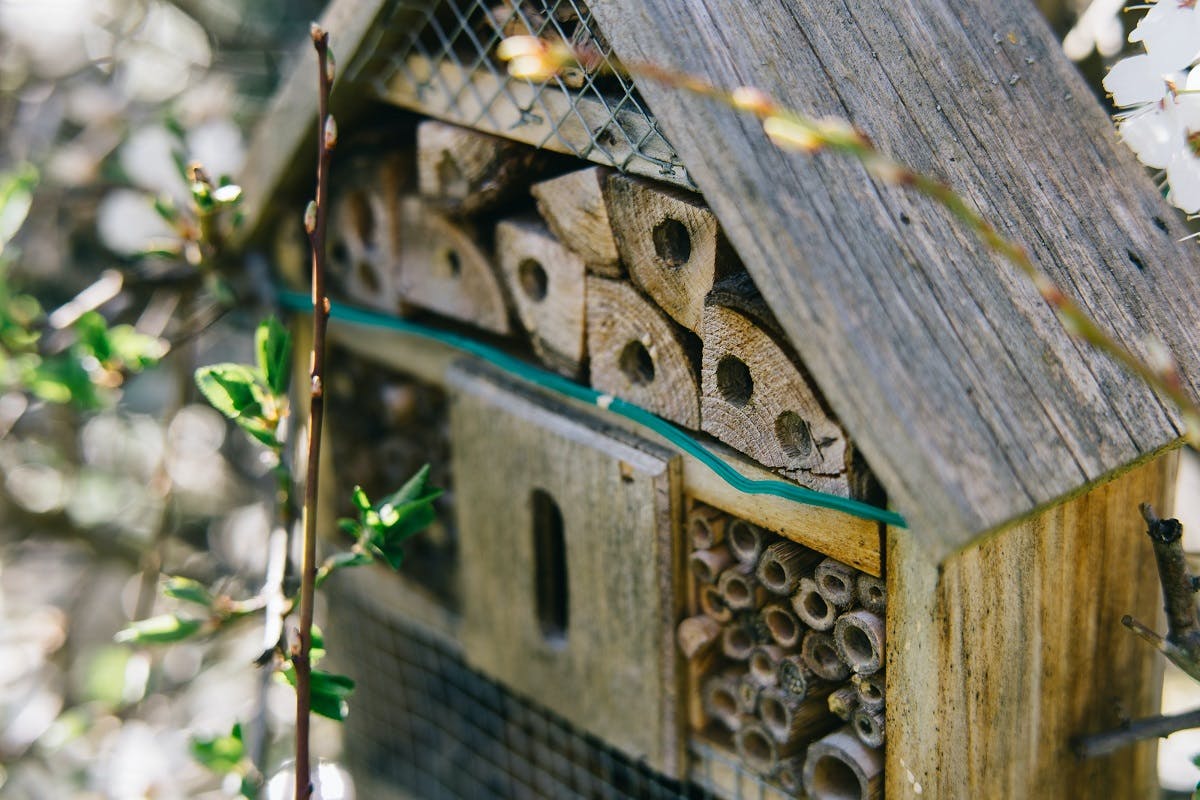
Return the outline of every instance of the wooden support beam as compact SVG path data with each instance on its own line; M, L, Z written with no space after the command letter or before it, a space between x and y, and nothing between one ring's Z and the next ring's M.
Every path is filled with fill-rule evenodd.
M703 308L701 390L702 429L763 464L820 490L848 496L847 435L826 409L815 390L792 360L789 350L752 319L730 308L711 304Z
M545 155L537 150L517 142L434 120L425 120L417 126L417 160L418 186L420 194L437 207L455 214L468 216L494 209L501 204L522 194L544 166Z
M696 429L700 426L699 385L694 365L682 332L652 304L627 283L589 276L587 280L587 332L592 384L595 388L634 403L687 428Z
M581 258L568 249L536 217L501 221L496 228L497 260L523 327L529 333L534 350L543 364L562 375L578 379L585 367L586 305L585 267Z
M736 258L724 240L716 218L696 195L621 175L613 175L608 181L607 204L619 253L634 282L644 291L676 322L697 333L701 333L705 297L719 277L734 270Z
M581 257L591 273L606 277L619 278L624 273L610 221L605 197L606 185L612 170L601 167L590 167L535 184L531 188L539 212L551 230L561 242Z
M1157 792L1154 741L1145 742L1101 758L1079 761L1069 747L1072 736L1119 727L1126 720L1159 712L1162 660L1120 624L1127 613L1152 625L1161 617L1161 601L1152 548L1146 539L1137 504L1150 501L1156 508L1171 509L1177 454L1167 454L1073 500L1058 505L940 563L928 555L913 532L889 530L887 585L887 797L1072 797L1097 794L1117 798L1145 798Z
M508 334L511 328L505 294L488 255L480 246L474 232L464 224L454 222L416 197L405 197L401 203L401 217L405 240L401 253L400 294L405 301L495 333Z

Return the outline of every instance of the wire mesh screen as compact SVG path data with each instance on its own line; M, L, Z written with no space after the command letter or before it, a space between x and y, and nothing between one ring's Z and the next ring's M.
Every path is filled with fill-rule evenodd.
M341 657L340 667L358 683L345 728L345 760L353 775L373 787L372 798L380 793L379 786L403 796L433 800L440 798L583 798L606 800L621 798L707 800L714 796L695 785L676 782L632 760L471 669L441 639L403 621L395 610L383 608L348 581L338 581L330 597L330 636L339 638L332 651Z
M384 99L465 126L480 129L612 167L695 189L694 183L630 80L613 72L613 49L598 29L584 0L398 0L390 19L404 22L395 48L382 67L375 87ZM494 53L498 44L506 36L531 34L597 53L597 69L574 69L541 84L509 77Z

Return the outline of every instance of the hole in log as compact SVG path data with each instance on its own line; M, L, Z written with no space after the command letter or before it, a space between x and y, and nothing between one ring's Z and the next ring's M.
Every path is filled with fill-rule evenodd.
M656 253L660 260L668 267L677 269L685 265L690 257L692 248L690 236L685 225L678 220L668 217L656 225L652 232L653 245Z
M814 764L812 786L812 795L831 800L857 800L863 796L863 787L861 787L857 776L850 766L838 758L831 756L820 756Z
M776 419L775 426L776 437L785 455L790 458L804 458L810 455L813 449L811 430L807 422L795 412L785 411Z
M1156 228L1165 233L1168 232L1168 228L1165 222L1161 217L1155 216L1152 220Z
M369 245L374 242L375 232L375 218L366 195L359 190L346 195L346 211L348 226L363 244Z
M748 403L753 392L753 381L749 370L745 363L733 355L726 355L718 362L716 371L717 387L720 394L728 402L734 405L743 406Z
M541 489L534 489L531 498L533 529L533 547L535 563L535 585L537 615L542 634L549 642L561 642L565 639L568 622L568 581L563 520L561 511L551 496Z
M792 616L777 608L772 608L765 615L766 624L777 642L794 642L799 636L799 631L796 622Z
M647 348L639 341L634 340L625 345L619 356L619 367L630 382L636 386L645 386L652 382L655 376L655 369L653 360Z
M344 269L350 260L349 250L346 244L342 239L338 238L334 243L331 249L331 258L334 264Z
M366 289L372 292L378 292L380 289L380 283L375 271L371 265L365 261L358 261L356 268L356 272L358 279Z
M462 267L460 257L456 250L448 249L443 252L443 260L449 275L454 278L458 278L461 274Z
M1131 250L1127 250L1127 256L1130 262L1140 271L1145 271L1146 267L1142 260Z
M539 302L545 298L547 293L548 279L545 269L539 262L530 258L521 261L518 266L518 280L523 291L532 301Z

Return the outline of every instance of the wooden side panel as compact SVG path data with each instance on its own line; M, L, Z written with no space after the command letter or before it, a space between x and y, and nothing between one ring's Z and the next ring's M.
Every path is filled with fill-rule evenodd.
M1070 736L1114 727L1127 717L1156 713L1160 689L1161 658L1119 623L1126 613L1152 624L1161 614L1154 560L1136 505L1144 501L1169 509L1177 458L1168 455L998 534L938 565L926 557L911 534L891 528L888 540L887 797L1087 797L1140 798L1152 796L1155 784L1154 743L1147 743L1105 759L1078 762L1069 750Z
M508 388L488 371L451 368L453 462L460 536L463 609L462 640L468 661L523 694L667 774L678 776L682 769L682 718L678 688L680 669L673 642L673 627L682 606L680 527L682 510L679 458L647 443L602 428L591 418ZM547 572L535 550L535 490L550 496L559 510L565 550L566 620L563 636L546 635L536 593Z

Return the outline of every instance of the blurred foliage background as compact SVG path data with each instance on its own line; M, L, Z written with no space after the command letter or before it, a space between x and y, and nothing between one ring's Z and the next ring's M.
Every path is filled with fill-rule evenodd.
M232 791L190 759L189 736L225 734L237 719L247 720L250 751L270 765L286 759L293 711L291 689L264 681L248 664L262 651L261 631L251 626L213 642L186 642L158 652L113 644L112 637L129 619L171 609L154 588L161 571L226 583L231 593L251 593L265 568L273 487L268 458L197 396L190 379L194 365L251 359L251 331L260 313L236 310L222 316L157 366L100 391L90 409L55 403L0 388L0 797L15 799L226 797ZM191 198L178 163L199 160L211 176L240 175L248 132L277 84L295 65L322 0L0 0L0 177L27 192L28 216L0 255L0 306L17 290L35 297L47 311L59 308L114 268L138 276L98 307L106 319L156 337L170 334L180 294L168 284L178 259L143 257L148 245L173 236L154 199L185 207ZM1126 29L1118 0L1037 0L1083 68L1098 83L1106 59L1119 51ZM328 760L325 799L354 796L348 777L336 772L338 726L318 718L314 730L314 752ZM1177 737L1164 750L1165 779L1180 790L1197 781L1189 756L1200 744ZM1168 685L1168 706L1196 705L1195 686L1178 679ZM1189 461L1181 497L1200 495L1198 471ZM0 210L0 234L10 222Z

